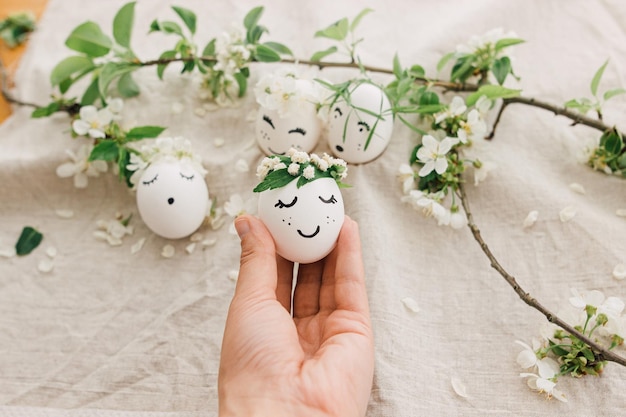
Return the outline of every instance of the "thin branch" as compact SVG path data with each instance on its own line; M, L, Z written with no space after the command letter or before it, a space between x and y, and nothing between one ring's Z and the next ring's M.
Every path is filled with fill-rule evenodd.
M458 193L468 221L468 225L474 238L478 243L484 253L491 263L491 267L495 269L513 289L526 304L542 313L546 317L548 321L560 327L576 337L588 345L594 350L596 358L600 361L604 360L614 362L626 367L626 358L623 357L607 349L593 341L557 316L541 304L521 287L513 276L506 271L493 254L488 246L483 239L480 231L478 227L474 222L463 183L459 183Z
M10 103L23 106L36 107L40 107L36 104L24 101L17 99L10 94L9 89L9 76L6 68L3 62L0 58L0 85L1 93L5 100Z

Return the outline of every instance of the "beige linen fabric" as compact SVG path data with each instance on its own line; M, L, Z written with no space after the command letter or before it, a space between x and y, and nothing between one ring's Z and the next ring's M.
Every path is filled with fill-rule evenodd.
M15 108L15 114L0 127L0 245L12 245L24 225L33 225L45 234L41 247L27 257L0 258L0 416L201 417L217 415L216 383L223 327L234 284L228 273L238 268L239 240L227 227L200 230L217 244L186 254L187 239L171 242L151 234L138 217L133 194L111 174L89 179L89 188L81 190L55 175L55 168L67 160L66 149L77 149L81 141L70 139L68 119L64 114L33 121L28 108ZM547 401L527 388L515 359L521 348L513 341L535 338L546 319L523 303L491 267L467 228L457 231L442 227L401 202L402 191L395 175L417 141L414 134L398 122L390 145L380 159L362 166L351 166L347 181L354 186L343 192L347 213L360 223L376 347L376 369L368 416L620 416L626 408L626 369L610 363L601 378L560 379L559 386L570 402ZM577 154L599 134L539 109L514 104L504 113L495 138L481 153L499 167L477 188L468 170L468 192L476 222L496 256L526 290L555 312L568 301L570 288L600 291L626 299L626 283L610 276L615 265L626 262L626 219L616 216L615 210L626 207L626 181L594 172L578 161ZM589 83L598 66L610 59L600 90L623 86L626 63L626 6L620 1L387 1L306 1L269 0L261 22L271 30L266 39L287 43L301 59L331 44L313 33L344 16L353 17L365 6L376 10L364 19L358 33L366 39L358 48L364 64L390 68L395 52L405 66L420 64L434 77L437 59L471 37L496 27L514 31L528 42L511 49L515 69L525 94L557 104L589 94ZM189 137L210 173L206 179L211 194L221 206L234 192L253 199L254 169L263 156L254 143L253 124L245 119L256 107L251 89L239 107L196 115L193 110L201 106L194 78L179 75L174 65L161 83L152 67L139 71L140 97L126 102L124 121L132 125L167 125L164 135ZM96 21L110 35L112 18L124 1L51 0L17 73L14 94L24 100L45 104L50 94L49 74L56 63L73 53L63 45L71 29L86 20ZM197 41L202 45L242 18L258 1L174 1L198 13ZM175 38L146 33L152 19L177 19L167 0L138 1L132 45L142 59L155 59ZM134 235L126 237L122 246L111 247L91 236L99 219L112 219L117 212L133 216ZM626 98L620 97L606 105L605 121L625 128ZM42 274L36 268L50 245L58 249L53 272ZM355 75L354 71L325 69L318 75L337 83ZM276 65L253 64L250 86ZM531 209L540 212L534 227L523 230L522 222ZM578 212L570 222L562 223L558 213L568 205ZM457 396L451 384L453 377L465 384L468 398ZM173 259L162 258L160 249L169 242L177 249ZM421 311L412 313L400 300L413 297ZM76 216L65 220L54 214L57 209L72 209ZM143 249L133 256L129 248L141 238L147 238ZM584 185L587 194L577 194L568 187L573 181ZM251 166L245 174L234 169L239 158ZM174 102L184 106L181 114L171 112ZM371 74L378 82L389 82L385 75ZM225 146L214 147L214 139L224 138ZM328 151L323 142L315 151Z

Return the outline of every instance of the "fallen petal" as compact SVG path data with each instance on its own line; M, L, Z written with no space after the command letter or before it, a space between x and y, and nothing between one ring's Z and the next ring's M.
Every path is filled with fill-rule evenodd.
M401 300L405 307L409 310L415 313L419 312L420 310L418 304L415 300L410 297L406 297Z
M232 280L233 281L237 281L239 272L239 270L230 270L228 273L228 279Z
M46 251L46 253L50 258L54 258L57 254L57 249L54 247L48 247Z
M613 276L615 279L622 280L626 278L626 264L621 263L616 265L613 271Z
M161 255L166 258L170 258L173 257L175 253L175 249L172 245L168 244L164 246L162 250Z
M468 396L465 385L463 383L458 377L452 377L451 379L451 383L453 388L457 395L458 395L464 398L468 398Z
M236 171L244 173L249 171L249 166L247 162L243 159L238 159L235 165L235 167Z
M57 209L59 210L55 210L56 215L61 218L67 218L65 219L71 218L74 216L74 212L73 210L65 209Z
M54 267L54 262L53 260L48 258L43 258L38 264L38 270L43 273L46 273L51 272Z
M586 194L585 188L580 184L576 183L571 183L569 186L571 190L577 193L582 194Z
M185 250L188 254L192 254L194 252L196 247L196 243L195 242L186 246Z
M16 256L16 251L15 246L8 246L6 247L0 247L0 257L4 257L9 258L15 256Z
M577 213L575 208L571 206L568 206L564 208L564 209L560 211L559 216L561 221L563 222L567 222L571 220L576 214Z
M183 104L179 102L174 102L172 105L171 110L173 114L181 114L184 108Z
M222 138L215 138L213 142L214 146L219 148L220 147L221 147L225 144L225 140Z
M216 244L217 240L216 238L207 238L201 242L202 246L205 247L212 246Z
M523 228L527 228L533 226L536 222L538 218L538 212L537 210L533 210L528 213L528 214L523 223Z
M131 246L131 254L135 254L139 252L142 248L146 240L146 238L140 238L136 243Z

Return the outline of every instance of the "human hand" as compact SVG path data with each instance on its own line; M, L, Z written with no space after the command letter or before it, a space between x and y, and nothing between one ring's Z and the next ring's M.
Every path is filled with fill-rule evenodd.
M299 266L297 282L292 301L293 264L276 254L273 239L263 223L254 217L245 215L236 219L235 226L242 240L241 262L238 280L227 318L222 347L218 384L220 416L307 416L364 416L372 384L374 363L373 342L357 223L346 216L336 247L327 257L315 263Z

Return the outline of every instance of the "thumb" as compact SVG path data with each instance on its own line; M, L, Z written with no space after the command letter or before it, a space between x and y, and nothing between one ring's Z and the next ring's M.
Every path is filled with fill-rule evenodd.
M241 254L239 275L235 291L235 296L248 296L276 298L277 274L277 260L273 238L263 223L255 217L247 215L242 215L235 219L235 227L241 240Z

